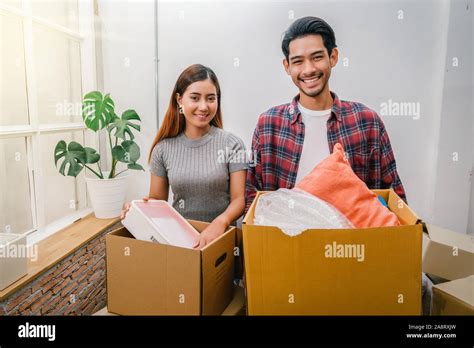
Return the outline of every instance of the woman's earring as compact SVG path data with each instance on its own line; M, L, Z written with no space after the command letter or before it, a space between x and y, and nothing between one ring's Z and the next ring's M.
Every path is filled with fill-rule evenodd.
M182 105L179 105L179 112L180 114L184 114L184 110Z

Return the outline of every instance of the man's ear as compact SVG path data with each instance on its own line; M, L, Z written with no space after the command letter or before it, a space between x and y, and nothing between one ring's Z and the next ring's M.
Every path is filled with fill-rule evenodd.
M282 62L285 70L288 75L290 75L289 68L289 63L287 59L285 57Z
M333 68L337 65L338 59L338 48L336 47L334 47L331 53L330 60L331 67Z

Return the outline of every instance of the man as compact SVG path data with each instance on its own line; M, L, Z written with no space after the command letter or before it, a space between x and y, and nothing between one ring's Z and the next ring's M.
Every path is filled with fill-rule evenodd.
M342 144L352 168L357 176L366 183L369 188L378 189L392 187L399 196L406 201L405 191L397 172L395 160L388 135L383 123L377 113L360 103L340 100L329 88L329 80L332 68L338 63L338 51L333 30L324 20L314 17L304 17L294 22L285 33L282 43L283 63L285 70L299 90L299 95L290 103L273 107L260 115L252 140L253 165L249 168L246 184L246 212L250 206L258 190L275 190L279 188L292 188L322 160L331 153L336 142Z
M289 103L273 107L260 115L252 140L252 151L254 157L247 173L246 190L246 212L254 199L257 191L272 191L281 188L292 188L314 168L321 160L331 153L336 142L342 144L352 168L357 176L372 189L392 188L406 203L406 195L401 181L397 172L395 159L387 132L382 121L375 111L360 103L340 100L335 93L330 91L328 83L332 69L338 62L338 51L333 30L324 20L314 17L304 17L294 22L285 33L282 43L282 50L284 55L283 64L286 71L299 90L299 94ZM431 280L422 273L423 314L429 314L431 297Z

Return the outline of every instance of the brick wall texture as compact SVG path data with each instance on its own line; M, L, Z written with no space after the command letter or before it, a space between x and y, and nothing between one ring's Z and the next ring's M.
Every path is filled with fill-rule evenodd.
M18 290L2 301L0 301L0 315L91 315L106 306L106 271L105 248L105 235L112 230L120 227L120 222L97 236L34 280Z

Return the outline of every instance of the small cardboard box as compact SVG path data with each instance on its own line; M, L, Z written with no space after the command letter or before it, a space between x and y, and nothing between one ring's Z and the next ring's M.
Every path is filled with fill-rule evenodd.
M200 250L191 249L137 240L123 227L109 233L106 237L107 286L108 309L110 312L125 315L220 315L233 298L235 227L230 227L224 234ZM188 220L198 232L202 232L209 224L203 222Z
M419 315L421 311L421 281L422 223L416 215L396 194L393 190L373 190L376 194L384 198L390 208L398 217L402 225L394 227L351 229L309 229L294 237L284 234L279 228L270 226L258 226L253 224L255 210L258 199L266 192L258 192L244 220L243 228L244 262L247 296L247 314L252 315ZM335 246L338 251L340 246L345 250L363 250L363 257L327 257L325 252Z
M474 315L474 276L469 276L469 277L438 284L433 286L433 294L431 315Z
M473 236L454 232L437 226L426 224L427 232L423 234L423 272L430 274L449 280L453 280L467 277L474 274L474 249Z

